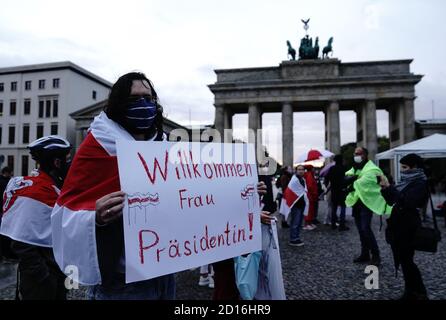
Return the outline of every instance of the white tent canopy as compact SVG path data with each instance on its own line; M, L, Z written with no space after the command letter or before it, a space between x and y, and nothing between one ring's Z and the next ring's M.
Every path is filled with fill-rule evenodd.
M377 154L375 158L378 162L385 159L393 159L395 168L396 180L399 181L399 160L404 156L413 152L423 158L442 158L446 157L446 134L433 134L433 135L408 143L389 150L381 153Z

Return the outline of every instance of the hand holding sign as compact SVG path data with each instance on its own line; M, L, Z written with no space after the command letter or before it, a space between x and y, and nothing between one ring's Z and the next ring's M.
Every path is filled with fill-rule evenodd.
M122 215L122 210L124 207L125 193L121 191L117 191L109 194L101 198L96 201L96 222L100 225L105 225L110 223L114 221Z

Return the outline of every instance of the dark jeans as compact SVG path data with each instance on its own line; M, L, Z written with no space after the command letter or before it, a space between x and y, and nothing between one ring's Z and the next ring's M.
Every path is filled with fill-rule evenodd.
M394 256L399 260L402 270L405 283L405 294L409 297L415 297L418 295L426 295L426 290L422 279L421 274L417 266L414 262L414 254L415 252L413 248L403 247L398 247L392 244L392 251Z
M0 235L0 258L2 257L10 259L17 259L17 255L12 251L11 246L12 241L10 238L3 235Z
M337 203L332 203L332 206L331 211L332 209L331 222L332 226L335 226L337 221L338 221L337 211L338 205ZM341 227L344 226L345 226L346 206L344 205L340 205L341 209L339 222Z
M294 205L291 209L290 216L291 214L290 231L290 241L296 241L300 240L300 234L302 223L304 219L304 215L303 215L305 207L306 206L300 207L296 205Z
M369 256L371 252L371 254L375 256L379 256L380 254L376 239L372 230L371 225L373 215L372 211L365 206L360 202L353 207L353 214L355 221L355 223L359 233L361 244L361 256Z
M213 294L213 300L240 300L239 296L239 292L236 283L234 265L234 261L232 258L226 260L220 261L213 264L214 274L214 284L215 286Z

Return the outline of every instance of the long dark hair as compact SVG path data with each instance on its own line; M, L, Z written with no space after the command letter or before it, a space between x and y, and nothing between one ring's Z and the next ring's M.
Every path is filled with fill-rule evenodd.
M135 80L147 81L149 85L157 107L157 114L155 118L154 127L150 128L152 130L156 129L158 133L163 132L163 110L159 102L157 94L151 81L143 73L137 72L131 72L120 77L113 86L109 95L108 102L104 109L104 111L108 117L121 125L128 131L130 131L130 129L126 122L125 111L127 99L130 95L133 82Z

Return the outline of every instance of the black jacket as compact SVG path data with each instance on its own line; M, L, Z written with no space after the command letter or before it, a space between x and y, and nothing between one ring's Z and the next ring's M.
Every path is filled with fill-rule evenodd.
M330 183L332 199L332 202L338 204L345 204L345 200L346 196L344 178L345 180L345 173L346 171L344 166L336 164L336 165L330 168L327 174L326 178Z
M259 175L259 182L264 182L267 188L267 193L263 196L261 201L264 205L263 209L261 210L267 211L273 213L277 210L277 205L275 201L274 200L272 186L272 176L270 175Z
M393 245L400 247L405 247L410 246L416 230L421 224L421 219L419 209L425 206L428 196L427 181L419 180L411 183L401 191L399 191L393 186L383 190L382 194L389 205L393 205L391 216L387 221L388 223L388 233L392 235Z

